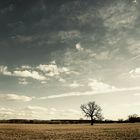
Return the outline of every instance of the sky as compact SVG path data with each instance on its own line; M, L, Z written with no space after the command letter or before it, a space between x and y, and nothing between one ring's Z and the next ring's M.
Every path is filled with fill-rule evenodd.
M140 43L140 0L58 0L1 0L0 3L0 119L11 119L15 118L26 119L79 119L84 117L80 109L80 105L90 101L94 101L101 106L103 115L105 119L126 119L129 114L136 114L140 115Z

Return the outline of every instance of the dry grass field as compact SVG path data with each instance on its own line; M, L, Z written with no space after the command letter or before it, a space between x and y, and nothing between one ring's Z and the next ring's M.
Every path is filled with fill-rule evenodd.
M71 124L73 125L67 124L0 124L0 140L140 140L140 124L136 123L132 124L96 124L93 126L91 126L87 124Z

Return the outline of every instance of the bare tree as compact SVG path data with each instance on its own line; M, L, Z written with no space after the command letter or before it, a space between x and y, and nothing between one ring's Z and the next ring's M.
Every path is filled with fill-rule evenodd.
M128 121L132 123L136 122L140 122L140 116L139 118L138 114L132 114L134 115L129 115L128 117Z
M98 105L93 101L94 102L89 102L86 104L82 104L80 107L81 109L84 113L86 117L90 117L91 119L91 125L94 125L92 124L96 121L94 120L102 120L102 116L101 112L102 110L100 106Z

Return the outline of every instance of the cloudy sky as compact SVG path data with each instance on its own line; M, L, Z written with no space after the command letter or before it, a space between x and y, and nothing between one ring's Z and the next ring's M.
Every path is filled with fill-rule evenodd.
M0 3L0 119L22 118L33 119L78 119L84 116L80 110L80 105L89 101L94 101L101 106L103 110L103 114L106 119L112 119L125 118L132 113L140 114L140 27L140 0L29 0L1 0Z

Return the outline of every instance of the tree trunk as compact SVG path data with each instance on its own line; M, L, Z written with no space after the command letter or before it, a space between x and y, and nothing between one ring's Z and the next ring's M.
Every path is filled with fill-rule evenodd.
M95 124L94 123L94 121L92 117L91 119L91 125Z

